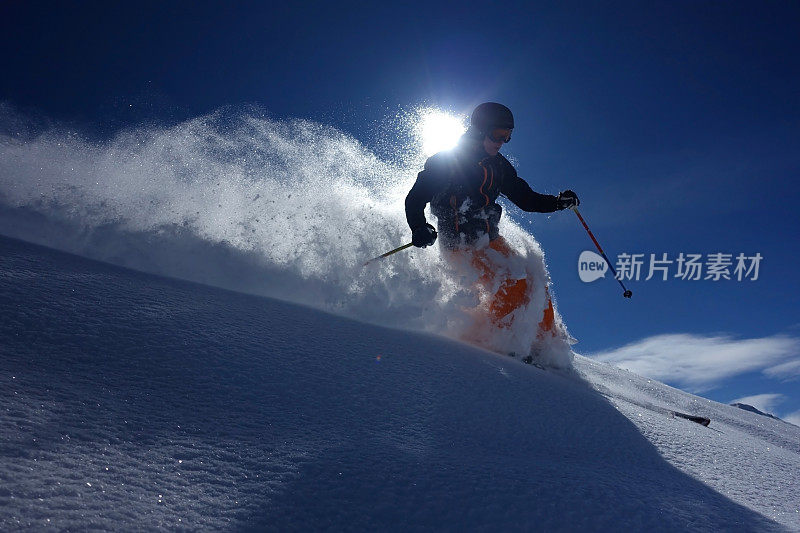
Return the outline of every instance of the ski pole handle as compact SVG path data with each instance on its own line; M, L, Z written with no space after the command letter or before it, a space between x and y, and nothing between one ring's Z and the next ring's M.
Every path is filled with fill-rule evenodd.
M598 250L608 265L615 277L615 278L623 289L623 297L628 298L632 298L632 292L626 288L619 278L615 269L598 242L594 235L589 228L586 222L576 207L572 207L572 208Z

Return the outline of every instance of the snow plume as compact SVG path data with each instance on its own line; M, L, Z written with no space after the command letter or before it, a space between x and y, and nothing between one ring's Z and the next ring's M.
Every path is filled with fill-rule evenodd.
M36 125L7 106L0 106L0 233L144 271L302 303L374 323L428 331L458 337L471 326L464 309L476 301L472 289L435 248L408 250L364 268L364 261L409 240L403 200L423 162L422 148L398 142L392 161L383 160L357 140L329 126L304 120L274 121L257 110L223 110L170 126L150 126L120 131L109 140L91 141L63 127ZM544 305L543 292L547 277L540 246L518 226L506 219L501 231L522 256L511 268L535 276L537 291L526 317L515 322L515 327L488 341L496 351L527 352L534 340L537 323ZM569 364L569 355L559 352L549 362L561 367Z

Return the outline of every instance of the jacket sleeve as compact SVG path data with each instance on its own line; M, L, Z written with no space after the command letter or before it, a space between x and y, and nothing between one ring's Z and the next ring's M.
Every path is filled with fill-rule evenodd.
M424 168L418 175L415 183L405 199L405 206L406 216L409 227L413 230L426 224L426 220L424 214L424 208L438 190L442 180L442 164L434 156L428 159L425 164Z
M558 211L557 197L552 195L538 193L532 190L528 183L526 182L516 174L516 170L509 164L510 171L504 179L500 192L521 209L528 212L539 212L546 213Z

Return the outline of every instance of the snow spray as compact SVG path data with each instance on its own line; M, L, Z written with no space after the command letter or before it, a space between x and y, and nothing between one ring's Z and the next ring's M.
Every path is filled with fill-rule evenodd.
M466 310L476 301L473 289L434 246L424 250L413 249L363 269L364 261L409 239L403 201L425 159L422 149L407 143L397 146L393 158L381 158L354 138L330 126L306 120L276 120L255 109L225 109L173 125L129 128L101 141L90 140L62 125L34 126L8 105L0 105L0 233L130 268L308 305L368 322L459 337L468 325ZM499 229L520 255L520 264L508 265L542 289L549 282L541 248L532 237L506 216ZM543 298L534 297L528 322L498 335L492 348L496 351L524 353L533 342L541 313ZM551 364L569 366L569 355L557 355Z

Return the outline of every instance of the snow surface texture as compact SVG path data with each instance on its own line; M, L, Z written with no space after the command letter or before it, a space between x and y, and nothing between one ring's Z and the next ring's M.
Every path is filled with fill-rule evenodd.
M85 529L391 530L724 531L800 530L800 428L696 397L609 366L576 357L574 371L547 371L443 338L369 325L297 305L135 272L0 237L0 530ZM673 409L712 417L709 428L667 414Z
M401 144L391 151L402 155L391 162L382 160L356 140L328 126L306 121L274 121L251 110L224 110L169 127L146 127L124 131L105 142L91 142L58 125L38 126L9 107L0 105L0 233L135 269L305 304L370 323L438 333L459 339L474 326L468 311L476 306L480 296L465 277L444 260L437 247L405 251L364 268L363 262L411 240L404 213L404 199L425 159L421 152L408 150L414 143ZM505 216L501 232L522 257L506 268L533 281L536 288L530 305L515 318L513 330L499 331L483 344L501 353L530 353L545 306L544 286L549 282L540 245ZM572 353L559 343L540 347L542 363L569 368ZM566 334L562 319L557 315L558 326Z

